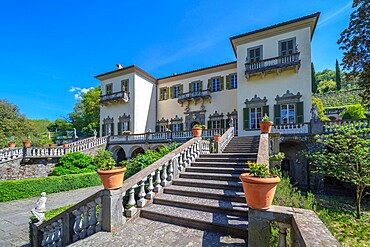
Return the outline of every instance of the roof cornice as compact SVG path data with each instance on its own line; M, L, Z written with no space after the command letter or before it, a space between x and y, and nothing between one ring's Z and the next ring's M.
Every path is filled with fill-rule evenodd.
M135 65L131 65L131 66L126 67L112 71L102 74L93 77L95 78L100 80L100 81L113 78L119 76L128 74L133 73L135 73L142 76L148 80L156 83L157 81L157 79L149 74L139 67Z

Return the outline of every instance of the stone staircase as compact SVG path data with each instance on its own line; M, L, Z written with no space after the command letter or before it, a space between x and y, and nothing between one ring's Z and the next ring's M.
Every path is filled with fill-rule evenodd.
M224 150L223 153L258 153L258 150L259 136L234 136Z
M247 238L248 232L248 208L245 201L242 185L239 179L240 174L248 171L247 165L247 161L256 161L258 145L258 138L234 137L230 143L229 153L202 155L181 173L179 178L175 179L171 186L164 188L163 194L154 198L153 204L141 210L141 217L153 220L176 224L198 229L215 231L236 237ZM237 153L235 146L241 144L239 151L252 151L254 152ZM243 141L248 141L248 143L243 143Z

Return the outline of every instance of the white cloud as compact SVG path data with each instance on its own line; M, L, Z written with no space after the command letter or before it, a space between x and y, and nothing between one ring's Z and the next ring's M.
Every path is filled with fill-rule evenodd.
M339 9L325 17L320 21L319 22L319 27L323 27L330 23L332 21L348 9L350 9L352 6L352 1L350 1L343 7Z
M80 91L81 89L82 88L76 87L74 87L72 86L69 91L70 92Z
M82 99L81 95L88 92L91 89L93 89L93 87L88 88L84 88L76 87L72 86L69 91L69 92L73 92L75 93L74 95L74 99L76 100L80 100Z

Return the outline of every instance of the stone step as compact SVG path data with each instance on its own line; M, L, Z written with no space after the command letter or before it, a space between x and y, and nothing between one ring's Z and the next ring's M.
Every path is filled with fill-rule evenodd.
M154 203L157 204L165 205L183 208L192 209L209 212L221 213L225 213L231 215L244 217L248 217L248 207L245 202L233 202L226 200L220 200L194 197L170 194L162 194L159 196L154 198Z
M226 157L204 158L200 158L196 159L196 162L228 162L232 162L245 163L250 160L251 161L252 161L256 160L257 156L253 157L247 158L230 158Z
M245 202L245 198L243 190L231 190L227 189L209 188L196 187L186 186L172 185L164 188L164 193L171 194L196 197L202 198L206 198L222 200L227 200L235 202Z
M247 168L247 166L246 162L197 162L197 161L191 163L191 167L212 167L233 168ZM250 159L251 161L255 161L257 159Z
M246 167L244 168L226 167L228 168L222 167L194 167L190 166L192 167L188 167L184 170L187 172L204 173L223 173L236 174L240 174L244 173L249 172L249 168ZM244 166L246 166L245 164Z
M205 179L203 180L212 180L231 181L240 181L239 176L241 175L237 174L219 173L207 173L207 174L192 172L184 172L186 173L181 173L180 176L182 178Z
M173 185L185 186L190 187L214 188L219 189L234 190L243 191L242 184L241 180L240 182L232 181L225 181L209 180L195 179L181 178L177 178L177 179L173 181Z
M258 153L259 152L247 153L235 153L229 154L231 153L222 152L224 153L220 153L204 154L200 155L199 159L200 158L235 158L243 158L256 157Z
M152 205L141 210L141 217L153 220L180 225L186 226L199 229L216 231L240 237L247 238L248 233L247 228L248 223L246 218L243 217L230 215L222 213L214 213L194 210L182 208L174 207L164 205L152 204Z

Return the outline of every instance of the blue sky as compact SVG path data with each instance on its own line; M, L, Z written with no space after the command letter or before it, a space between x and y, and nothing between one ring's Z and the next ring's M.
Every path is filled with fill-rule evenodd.
M236 0L129 1L73 0L54 1L42 0L23 1L17 0L8 1L2 0L0 6L0 99L4 98L20 107L21 112L29 118L54 120L65 116L72 111L79 93L100 83L93 76L116 69L114 64L121 63L125 66L135 64L157 78L235 60L229 37L321 11L319 22L312 43L312 57L316 71L328 68L335 69L335 59L341 60L342 54L336 43L340 34L348 25L352 0L313 0L307 1L287 0L283 1L269 0L264 1Z

